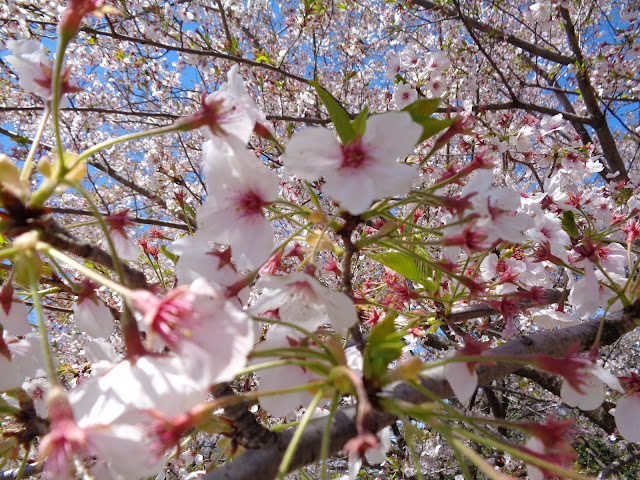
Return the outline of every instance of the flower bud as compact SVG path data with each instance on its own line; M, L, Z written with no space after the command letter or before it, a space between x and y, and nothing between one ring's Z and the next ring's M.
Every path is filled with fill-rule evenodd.
M15 196L22 199L27 195L28 191L20 180L20 174L17 168L12 161L7 155L1 154L0 157L0 182L3 188L8 190Z

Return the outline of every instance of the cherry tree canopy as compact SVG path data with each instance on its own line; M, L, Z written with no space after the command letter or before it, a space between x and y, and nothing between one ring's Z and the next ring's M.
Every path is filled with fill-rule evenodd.
M297 470L301 478L460 478L526 476L534 479L607 477L633 472L640 455L640 383L636 326L640 320L638 267L640 121L640 10L635 2L547 0L533 1L322 0L58 1L7 0L0 5L0 182L0 392L2 479L42 474L51 478L142 479L277 479Z

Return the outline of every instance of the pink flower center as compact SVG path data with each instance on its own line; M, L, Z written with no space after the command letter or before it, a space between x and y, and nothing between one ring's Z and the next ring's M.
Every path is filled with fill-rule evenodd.
M250 190L238 195L235 199L235 209L238 214L241 217L257 215L262 215L262 208L268 203L263 200L260 195L252 190Z
M552 232L550 228L545 226L541 228L540 232L545 238L550 239L554 236L553 235Z
M286 285L291 288L296 294L303 295L309 298L315 299L316 295L312 287L308 282L302 281L296 281Z
M340 168L359 168L368 158L367 152L365 150L362 145L360 137L357 137L350 145L341 145L342 153L342 162Z

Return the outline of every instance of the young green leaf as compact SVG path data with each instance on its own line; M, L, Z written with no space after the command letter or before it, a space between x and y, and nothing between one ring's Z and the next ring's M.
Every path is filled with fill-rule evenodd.
M356 135L356 133L351 123L348 112L346 110L329 92L314 81L308 81L316 90L321 100L325 106L340 138L343 144L347 144L351 142Z

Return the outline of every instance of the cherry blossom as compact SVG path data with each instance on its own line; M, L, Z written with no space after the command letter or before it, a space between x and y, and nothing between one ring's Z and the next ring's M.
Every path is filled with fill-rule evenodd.
M177 123L181 128L188 129L200 128L204 135L215 142L219 138L234 137L243 144L247 143L257 123L262 124L266 123L264 116L247 92L238 70L238 66L234 65L227 74L228 81L217 91L207 95L203 95L201 110L196 113L180 119Z
M6 284L0 291L0 325L6 332L16 336L24 336L31 332L32 330L27 317L27 309L23 302L15 296L13 288L8 288Z
M131 209L124 209L116 213L106 216L105 219L108 224L111 240L118 255L122 260L127 260L132 261L137 259L140 254L140 250L135 242L130 239L125 229L127 227L133 225L133 222L126 217Z
M26 378L30 378L45 377L45 372L44 367L45 363L42 351L40 347L40 336L32 332L24 338L19 340L9 338L5 331L3 340L7 347L9 358L4 354L0 354L0 392L9 390L20 387Z
M134 307L143 315L142 322L151 335L157 334L167 346L180 353L186 373L205 387L209 385L232 379L240 369L246 365L246 358L254 343L253 323L249 317L229 300L218 290L200 277L193 281L191 285L178 287L172 290L162 299L144 290L135 291L131 296L130 300Z
M195 236L204 248L208 248L208 242L213 241L232 246L232 259L239 269L256 268L266 261L274 246L274 236L268 220L265 216L263 208L276 199L278 190L278 177L261 164L258 159L239 143L229 140L230 146L216 145L210 141L205 143L203 149L203 158L205 174L208 182L211 186L209 196L199 210L198 215L199 228Z
M407 83L402 83L404 84L399 84L394 93L393 97L397 107L401 109L405 107L415 101L418 97L417 91Z
M622 391L622 388L617 378L599 366L593 364L583 379L580 389L581 391L576 390L567 382L563 382L561 389L560 395L567 405L587 411L593 410L599 407L605 401L605 383L610 387L618 391Z
M268 446L254 448L251 425L267 424L254 398L276 418L303 411L312 397L324 390L323 411L336 406L336 427L351 402L357 429L348 440L350 476L369 458L368 476L459 476L458 446L485 439L495 428L475 421L473 438L463 417L452 443L420 391L391 381L427 367L447 356L445 376L469 418L487 416L481 401L468 405L477 384L474 362L454 362L464 355L484 354L471 339L495 338L501 351L521 353L517 362L487 363L482 375L510 389L532 392L564 418L572 408L591 409L619 387L597 362L619 372L633 365L636 331L625 333L636 319L638 176L635 160L639 130L632 106L639 96L640 17L629 2L600 1L596 10L569 1L481 2L260 2L127 2L126 12L113 12L103 0L72 0L66 3L0 1L4 68L12 79L0 83L3 106L0 204L2 252L0 379L2 423L12 425L0 463L20 461L24 451L11 443L31 444L53 469L98 479L181 478L226 476L237 467L258 479L274 467L289 472L301 461L318 461L321 450L316 427L298 430L305 448L288 467ZM527 423L518 414L527 396L515 395L502 405L501 417L514 419L531 438L521 451L564 468L574 464L567 422ZM638 386L623 380L627 393L610 395L620 435L637 441ZM378 418L420 418L414 444L426 457L408 454L399 436L388 454ZM71 148L88 168L78 191L73 182L58 185L52 161ZM544 384L506 373L525 363L564 376L562 407ZM512 444L503 456L495 438L482 448L499 474L520 474ZM332 404L335 373L348 367L354 384L367 390ZM580 424L581 437L602 439L611 455L623 456L625 443L603 438L590 417ZM106 219L122 265L113 263L95 212L116 212ZM216 398L225 408L211 413L211 385L229 381L237 396ZM187 455L176 454L166 475L166 455L191 427ZM281 324L268 328L250 319L249 312L314 332L316 339ZM215 465L192 466L195 454L215 447ZM77 289L78 277L101 283L100 296ZM566 347L579 337L581 347L594 346L588 358ZM327 461L328 478L342 475L345 463ZM600 473L591 459L581 456L575 469ZM431 393L440 398L451 394L449 385L437 380ZM537 479L560 475L531 465L528 476ZM73 101L51 102L52 83ZM68 406L60 393L53 376L70 386ZM57 45L55 64L44 53L50 45ZM207 425L196 422L195 411L207 411ZM444 352L467 334L462 350ZM52 389L49 413L40 398ZM90 14L117 13L104 20L89 19ZM51 422L51 436L34 426L46 426L46 414ZM331 428L329 456L338 443ZM123 308L123 302L135 308L133 320ZM51 382L42 377L51 359ZM144 256L130 238L141 238ZM71 71L83 89L71 86ZM538 348L559 358L537 356Z
M313 181L324 175L326 182L323 190L344 208L357 215L365 211L375 199L393 195L403 194L409 191L414 171L407 166L399 164L396 160L407 156L413 149L421 134L421 128L413 122L409 114L404 112L390 112L385 114L375 115L368 119L364 136L358 136L346 145L342 145L329 130L314 128L307 128L296 133L290 140L283 161L286 169L300 178Z
M12 65L19 77L20 86L26 90L36 93L47 100L51 95L51 62L47 57L44 48L42 44L35 40L10 40L7 45L13 54L6 57L7 61Z
M458 399L463 405L467 404L477 389L478 383L478 378L475 367L478 362L457 362L453 361L446 364L443 372L454 393ZM481 355L491 346L487 343L481 343L467 335L463 348L457 351L451 349L445 354L445 358L454 358L458 356L474 356Z
M83 289L78 295L78 299L74 307L74 320L77 326L91 336L96 337L108 338L113 330L113 318L110 311L98 297L95 293L96 285L86 281L83 285Z
M317 379L317 375L305 367L291 364L259 370L258 375L260 379L258 391L265 392L287 389L310 383ZM261 395L259 404L274 417L285 417L291 415L300 407L308 404L314 396L306 389L281 395ZM298 331L281 325L274 325L268 331L265 340L255 348L255 353L263 350L287 347L309 346L309 339ZM269 357L259 357L252 363L260 363L256 361L268 361Z
M7 61L12 65L19 77L19 85L26 90L37 94L46 100L50 100L52 95L52 63L47 57L43 45L35 40L23 40L9 40L7 44L10 51L15 54L6 57ZM62 75L61 82L61 95L68 93L75 93L83 90L70 84L71 69L65 68ZM66 106L66 99L61 104Z
M344 336L349 328L357 322L357 316L352 302L347 296L340 292L333 291L323 286L319 282L308 275L301 273L297 273L283 277L269 276L261 278L258 284L263 289L261 294L252 307L252 311L259 313L277 309L281 320L297 325L313 332L320 326L329 322L336 332Z

